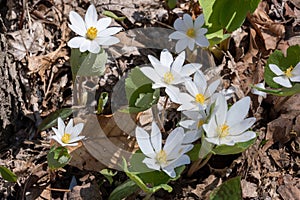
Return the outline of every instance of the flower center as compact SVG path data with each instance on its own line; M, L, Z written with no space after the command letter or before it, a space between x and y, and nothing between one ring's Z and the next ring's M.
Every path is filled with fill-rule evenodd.
M187 30L186 35L191 38L195 38L196 36L196 34L194 28L191 28Z
M292 73L293 67L291 66L285 71L285 75L289 78L292 77Z
M199 120L197 126L198 130L205 122L204 120Z
M229 126L226 124L222 124L224 125L219 126L219 131L218 129L219 135L219 137L222 137L220 138L225 137L229 134Z
M98 31L95 27L92 27L88 28L86 35L88 39L92 40L96 38L97 37L97 33Z
M195 101L201 104L202 106L204 104L205 100L205 96L202 94L198 93L195 97Z
M170 72L166 72L164 75L164 82L168 84L170 84L174 79L174 77L172 73Z
M156 160L157 160L159 164L167 164L167 155L165 151L163 150L161 150L156 156Z
M71 134L65 133L64 134L61 139L62 142L66 144L68 144L70 140L71 136Z

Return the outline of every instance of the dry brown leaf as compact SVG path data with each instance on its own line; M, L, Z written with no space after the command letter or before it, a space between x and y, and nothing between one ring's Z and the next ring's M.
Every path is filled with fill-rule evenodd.
M277 190L281 197L285 200L299 200L300 198L300 193L299 184L300 182L298 178L294 178L290 175L288 174L283 177L284 183L284 185L280 185Z
M26 54L30 55L34 55L41 51L44 51L45 46L44 45L44 30L43 25L39 22L34 22L31 28L29 29L25 29L18 31L10 33L7 35L11 37L9 39L8 37L8 42L11 47L9 50L10 53L13 54L16 59L20 61L21 60L26 56Z
M137 148L136 141L134 137L134 132L136 125L134 120L136 116L125 113L117 112L110 116L106 116L88 115L85 120L85 126L81 134L87 138L83 141L84 147L79 147L70 154L75 156L73 161L69 164L77 166L80 168L98 169L96 170L102 169L106 166L107 167L116 169L121 170L123 156L128 161L132 154ZM82 158L78 160L74 159L79 157ZM93 160L93 156L97 161Z
M254 198L258 196L257 191L257 185L253 183L249 182L244 179L240 181L242 182L241 183L243 198Z

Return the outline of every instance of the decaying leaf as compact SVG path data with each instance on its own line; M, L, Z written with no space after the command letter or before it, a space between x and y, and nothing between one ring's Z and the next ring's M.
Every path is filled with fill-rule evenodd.
M98 171L106 167L117 169L121 171L122 157L128 160L131 156L133 152L137 149L135 138L130 136L134 136L134 132L136 125L134 120L136 115L131 115L126 113L116 112L110 116L104 116L90 115L86 117L85 122L85 126L81 134L87 137L83 141L84 147L80 147L71 152L71 155L74 156L74 161L72 160L70 164L80 168L97 170Z
M36 55L39 51L43 51L45 47L44 42L44 29L42 23L36 21L33 24L30 28L31 29L24 29L19 31L11 32L13 33L8 33L9 39L8 37L8 42L11 47L9 50L10 53L14 55L16 59L20 61L21 60L27 55L25 54L32 55Z

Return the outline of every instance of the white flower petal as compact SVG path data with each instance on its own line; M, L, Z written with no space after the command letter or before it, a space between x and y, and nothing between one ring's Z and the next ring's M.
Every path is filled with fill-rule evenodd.
M61 137L58 136L58 135L54 135L49 138L53 139L60 144L62 144Z
M58 117L57 122L58 120L58 131L62 137L62 134L63 136L66 127L63 120L61 119L63 118Z
M178 88L168 87L167 87L165 91L166 93L169 97L172 102L179 103L179 104L181 103L178 93L179 95L179 91L180 92Z
M143 72L143 74L146 76L150 79L155 83L159 82L161 81L161 77L159 76L158 75L155 70L151 67L143 67L139 69Z
M71 11L69 15L69 17L71 24L69 24L69 26L71 29L72 30L76 33L84 37L85 37L86 31L87 30L85 24L85 23L82 18L79 14L73 11Z
M183 20L186 25L186 27L191 28L195 27L194 26L193 20L192 17L188 14L184 14L183 16Z
M61 138L63 133L63 131L59 131L59 130L53 127L52 126L52 130L56 133L54 134Z
M176 128L172 131L168 137L164 146L163 149L167 154L168 155L170 154L175 147L181 144L184 137L184 131L182 127L178 127Z
M202 128L203 128L206 133L206 135L209 139L210 138L218 137L218 133L216 132L218 127L217 126L216 122L215 117L211 117L208 123L209 124L203 124Z
M70 134L72 134L73 130L73 119L70 119L65 129L65 133Z
M193 131L188 131L186 132L182 143L185 144L193 143L194 142L200 138L201 136L201 131L197 130L191 130Z
M99 45L96 41L91 41L91 43L89 47L88 51L92 53L97 54L99 53L101 49Z
M283 75L284 75L284 73L277 65L273 64L269 64L269 66L270 70L278 76Z
M175 30L184 32L185 33L186 32L188 28L182 19L179 18L175 20L174 25Z
M122 29L123 28L115 27L110 27L112 28L108 28L97 33L99 34L96 34L100 37L107 37L115 34L121 31Z
M195 44L195 40L190 38L188 40L188 47L192 52L194 50Z
M79 123L77 124L73 127L72 128L70 133L72 133L71 138L77 137L82 131L84 126L84 123Z
M198 70L202 67L202 64L196 63L190 63L188 64L187 64L183 66L181 71L181 75L185 77L185 76L189 76L196 72Z
M162 169L166 174L172 178L175 178L176 176L176 172L175 174L174 168L173 168L170 166L167 167Z
M221 81L219 80L221 79L217 79L217 80L211 83L208 87L205 93L207 97L209 97L213 95L218 87Z
M152 124L151 137L150 136L151 143L156 153L159 153L161 151L162 143L162 137L161 132L159 128L155 122L153 120Z
M120 41L117 37L111 36L107 36L109 37L98 37L93 40L96 40L99 45L103 45L108 46L116 44L120 42Z
M96 27L98 31L99 32L100 32L106 29L111 23L112 19L109 17L105 17L107 18L102 18L97 21Z
M206 78L202 71L198 70L198 72L197 70L194 76L194 82L196 86L198 89L198 93L200 93L204 95L205 92L207 88L207 83Z
M142 162L147 165L148 168L156 170L160 170L160 165L157 164L155 159L147 158L145 158Z
M171 53L166 49L164 49L161 51L160 58L160 62L163 66L168 67L170 67L173 62L173 57Z
M194 27L196 30L201 28L204 24L204 15L202 14L200 15L196 18L196 19L194 23Z
M186 81L185 84L185 86L188 92L194 97L199 93L198 89L194 82L190 81Z
M143 153L144 154L149 157L152 158L154 158L156 154L154 151L151 143L149 134L143 129L137 126L135 132L137 141L140 148Z
M299 61L292 71L292 74L295 76L299 76L300 74L300 63Z
M217 137L211 137L209 138L205 138L206 141L213 144L220 145L221 143L220 144L220 139Z
M188 129L196 129L197 128L197 124L196 121L192 120L182 120L184 121L180 121L179 124L181 126Z
M172 169L172 168L174 169L180 166L187 165L185 164L190 164L190 159L188 155L182 155L179 157L167 166L162 169Z
M184 65L185 57L185 51L182 52L177 56L172 65L172 70L173 70L178 73L180 74L182 69L183 63Z
M85 138L85 136L77 136L77 137L70 139L70 142L69 140L68 144L76 142L81 140Z
M300 76L294 76L289 79L293 82L300 82Z
M171 33L169 36L170 39L174 39L177 40L182 39L187 37L185 33L184 35L184 33L179 31L174 31L176 32Z
M216 99L215 103L217 107L217 110L215 114L216 119L216 123L219 125L223 125L225 122L227 117L227 113L228 107L225 97L225 96L220 93L217 93L216 95Z
M249 131L245 132L239 135L233 136L229 136L223 139L225 139L229 142L230 141L234 141L234 144L240 142L246 142L256 137L256 133L252 131ZM233 145L232 142L231 144ZM226 144L225 142L224 144ZM228 143L227 145L229 145Z
M207 38L203 35L199 36L197 36L195 40L196 40L196 44L200 46L201 47L208 47L209 46L209 42Z
M95 6L92 3L88 8L88 9L85 16L85 21L87 25L87 27L93 27L91 26L95 27L96 25L98 16L97 13Z
M292 84L291 84L289 79L285 76L282 76L278 77L274 77L273 80L275 82L278 84L287 88L291 88L292 86Z
M79 48L84 41L86 40L85 38L80 36L81 37L76 37L72 38L69 42L68 40L68 43L67 43L70 48Z
M231 128L229 129L230 135L238 135L242 133L248 129L255 123L256 119L256 118L252 117L254 118L248 118L235 124L229 127Z
M243 120L247 116L250 106L250 101L251 103L250 96L249 98L248 96L241 99L237 102L232 105L227 114L227 124L230 126L234 125L234 124Z
M79 50L82 52L84 52L88 50L91 44L91 41L87 39L83 40L80 46Z
M184 39L180 39L176 44L175 49L178 54L180 52L187 48L188 44L188 38L182 38Z

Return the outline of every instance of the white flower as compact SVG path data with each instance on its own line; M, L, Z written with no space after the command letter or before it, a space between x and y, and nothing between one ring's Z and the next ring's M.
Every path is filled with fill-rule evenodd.
M179 122L179 125L187 129L194 130L202 130L202 125L206 122L207 118L207 116L204 110L199 110L201 111L184 111L182 112L188 119L183 120Z
M293 87L292 86L291 82L300 82L300 61L295 67L291 66L283 72L277 65L273 64L269 64L269 66L270 70L278 76L273 78L273 81L282 86L289 88Z
M143 161L147 166L148 168L156 170L162 170L172 178L176 177L175 168L190 163L190 157L184 153L189 151L193 148L193 144L187 144L188 142L196 140L192 134L187 136L185 134L183 128L179 127L173 130L168 137L163 147L162 146L162 135L158 127L155 122L152 122L152 128L150 136L144 129L138 127L136 129L136 136L138 144L141 150L146 157Z
M189 94L185 93L183 93L179 94L179 99L178 97L179 102L175 102L182 104L178 107L177 111L187 110L205 110L210 103L210 98L215 92L220 83L219 79L213 82L208 86L207 83L205 76L201 71L197 71L194 76L194 80L193 81L189 80L186 81L185 86Z
M68 42L68 46L72 48L79 48L81 52L89 51L96 54L100 52L100 45L112 45L118 43L119 39L111 35L118 33L121 29L116 27L107 28L111 22L111 18L102 18L98 20L97 12L95 7L92 3L88 9L84 21L79 14L73 11L70 12L69 16L71 24L69 24L70 29L81 36L74 37Z
M79 123L74 126L73 125L73 119L70 120L66 127L62 119L59 116L58 121L58 129L54 128L51 129L55 132L55 135L51 137L53 139L57 141L60 145L65 146L76 146L79 144L77 143L80 139L81 140L86 136L79 136L84 126L84 124L83 123Z
M187 48L188 47L193 52L194 48L195 43L201 47L205 47L209 46L209 42L207 38L203 35L207 32L207 28L200 28L203 26L204 22L204 18L203 14L199 15L194 22L192 18L189 14L184 14L183 16L183 20L179 18L175 20L174 24L175 32L169 35L169 38L179 40L176 44L175 48L176 52L180 52Z
M250 97L245 97L240 100L232 105L232 107L228 110L227 102L223 94L219 94L216 100L216 104L217 110L214 116L209 120L208 124L204 124L203 127L207 137L205 139L209 142L217 145L221 145L223 144L232 146L238 142L245 142L250 140L256 137L255 132L251 131L245 131L248 129L254 124L256 120L254 117L245 119L249 109L250 105Z
M185 52L180 53L176 58L174 61L171 53L166 49L164 49L161 53L160 57L160 61L154 57L150 55L148 57L153 67L145 67L141 68L141 71L150 79L155 83L151 86L155 89L156 88L172 87L172 85L174 85L182 83L192 74L201 67L201 64L191 63L193 64L187 64L183 66L185 59Z
M259 90L255 88L253 88L252 87L251 92L256 95L261 96L264 98L266 98L267 94L268 93ZM261 82L263 83L258 83L254 85L254 86L258 88L265 89L265 82Z

